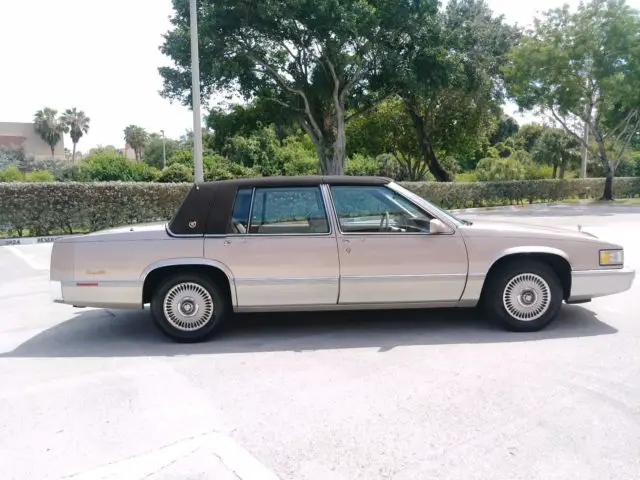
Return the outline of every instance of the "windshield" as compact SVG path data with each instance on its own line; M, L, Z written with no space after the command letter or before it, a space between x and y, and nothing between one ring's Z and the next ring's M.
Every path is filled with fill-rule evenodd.
M471 225L472 222L460 218L430 202L398 184L392 181L388 186L392 189L405 196L420 206L427 209L435 210L441 214L444 217L457 226L464 225Z

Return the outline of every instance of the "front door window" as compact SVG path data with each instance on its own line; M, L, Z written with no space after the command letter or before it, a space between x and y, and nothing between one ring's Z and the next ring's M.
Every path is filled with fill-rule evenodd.
M433 218L397 193L383 186L332 186L331 190L340 228L343 233L429 233L430 222Z

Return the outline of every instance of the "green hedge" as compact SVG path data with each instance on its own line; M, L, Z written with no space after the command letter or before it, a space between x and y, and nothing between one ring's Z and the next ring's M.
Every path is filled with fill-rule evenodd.
M190 188L190 183L161 184L152 183L108 182L100 183L0 183L0 235L8 236L44 235L92 231L113 226L169 219ZM585 179L457 183L413 182L402 183L405 187L445 208L458 208L555 201L571 198L592 199L601 198L604 186L604 178ZM614 180L614 194L619 198L632 198L640 195L640 178L618 178Z
M170 218L178 205L186 195L191 185L187 183L168 184L121 182L87 183L68 182L70 183L8 183L0 184L0 229L13 235L23 236L30 235L37 236L58 233L70 233L88 231L93 231L112 226L161 220Z
M420 182L404 182L403 186L439 205L444 208L460 208L558 201L566 199L599 199L603 195L605 178L586 178L588 179L544 180L523 180L496 182L450 183ZM618 198L633 198L640 195L640 177L614 178L613 193Z

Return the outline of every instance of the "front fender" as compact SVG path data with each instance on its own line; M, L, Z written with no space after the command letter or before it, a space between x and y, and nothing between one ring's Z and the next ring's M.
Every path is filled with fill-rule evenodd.
M555 255L565 260L571 268L571 263L566 252L558 248L536 245L525 245L505 248L495 255L482 269L482 271L470 271L468 275L467 281L464 292L460 299L460 306L475 306L479 301L487 275L493 266L502 259L513 255L524 254L538 254Z

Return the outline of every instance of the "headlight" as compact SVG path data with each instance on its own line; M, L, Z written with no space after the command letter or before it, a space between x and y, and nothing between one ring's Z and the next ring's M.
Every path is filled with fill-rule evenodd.
M617 250L600 250L599 255L599 262L601 266L622 266L624 263L624 254L622 248Z

